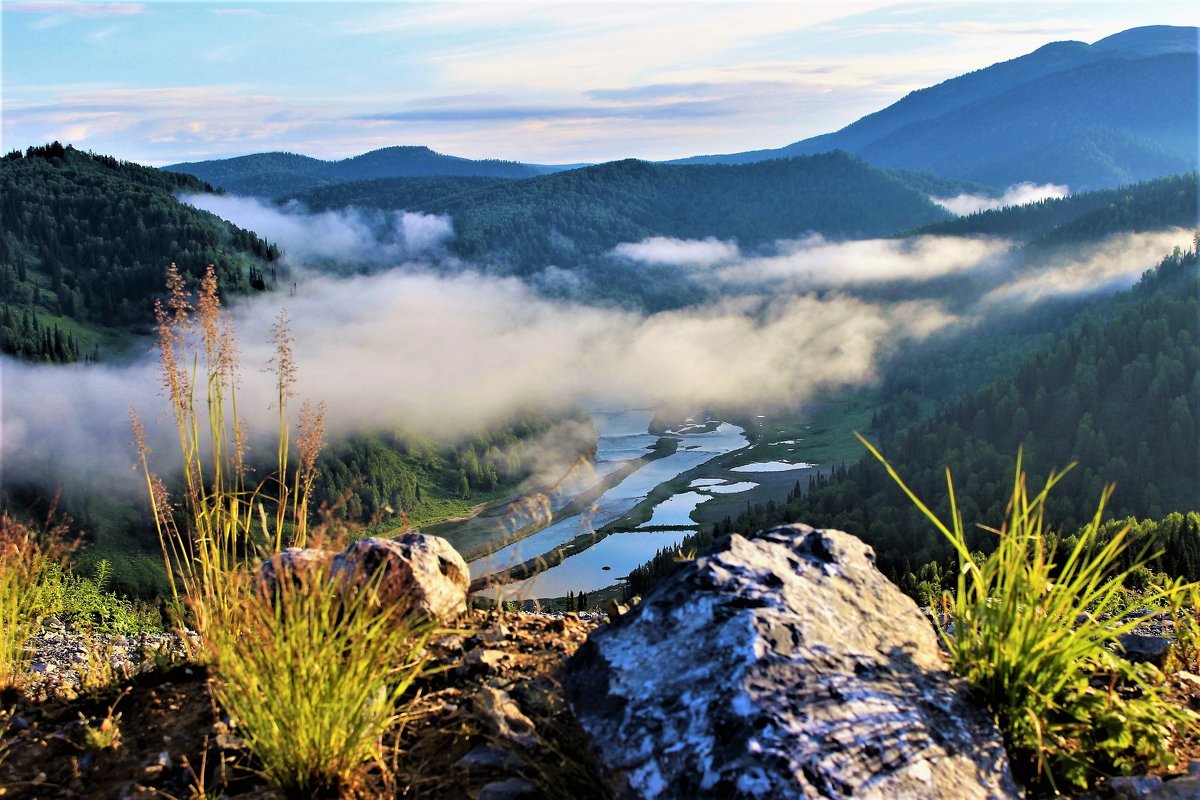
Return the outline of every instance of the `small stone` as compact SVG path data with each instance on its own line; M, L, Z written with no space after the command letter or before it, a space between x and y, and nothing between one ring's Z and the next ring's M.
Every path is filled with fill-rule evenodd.
M218 747L223 750L243 750L244 744L241 738L235 735L228 733L220 733L215 737L215 741Z
M1121 777L1113 778L1109 783L1109 789L1113 797L1119 800L1149 800L1149 798L1156 797L1163 786L1162 780L1157 777L1139 776L1141 777Z
M524 767L524 762L512 751L506 748L490 745L481 745L476 747L460 759L456 764L459 769L502 772L514 772Z
M486 649L477 649L469 652L464 660L464 664L486 674L491 674L499 672L501 667L510 657L502 651Z
M1120 636L1119 640L1121 647L1119 652L1128 660L1134 663L1151 663L1160 669L1164 668L1171 646L1171 640L1166 637L1128 633Z
M477 800L523 800L527 798L534 798L542 796L534 786L526 781L516 778L509 778L503 781L488 783L481 788L477 796Z
M48 616L42 622L43 628L56 631L61 631L65 630L65 624L60 619L55 616Z
M517 704L507 692L488 686L481 688L476 698L476 707L482 717L495 735L532 750L536 746L535 727L532 722L521 710Z

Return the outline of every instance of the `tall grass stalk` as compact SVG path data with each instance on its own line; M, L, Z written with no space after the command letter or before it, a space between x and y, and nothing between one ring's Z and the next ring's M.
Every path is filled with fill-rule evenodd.
M429 629L424 622L402 619L373 601L370 583L380 576L363 576L368 591L351 591L344 575L335 580L327 568L285 569L279 581L266 582L255 573L260 562L287 546L302 546L308 537L308 503L323 435L324 408L305 405L300 414L299 454L294 465L290 453L287 407L296 371L286 313L279 316L274 335L278 425L276 473L254 484L248 480L245 459L246 431L238 414L236 340L231 324L220 314L215 275L207 270L193 309L175 266L168 272L168 300L156 308L163 383L178 428L184 492L179 515L164 483L151 470L145 435L135 413L132 420L141 464L175 601L188 609L211 667L213 695L233 717L265 774L291 797L354 790L356 773L365 761L378 760L383 733L394 718L398 699L422 668L421 654Z
M1059 539L1047 528L1044 503L1065 472L1052 472L1039 492L1030 493L1019 454L1007 518L999 529L987 529L996 535L995 549L982 559L971 558L949 469L946 473L951 519L944 523L908 486L872 444L858 436L914 504L953 547L960 561L956 590L944 600L953 622L953 634L941 631L953 670L978 688L1001 729L1016 767L1026 766L1027 780L1058 790L1061 783L1084 787L1103 774L1172 763L1169 742L1182 725L1195 726L1197 716L1162 699L1157 688L1163 675L1150 665L1133 665L1111 652L1120 649L1119 636L1133 630L1142 619L1117 617L1126 576L1149 559L1145 553L1124 570L1119 563L1128 546L1126 529L1101 542L1097 535L1112 486L1103 490L1095 516L1069 548L1059 552ZM1150 604L1182 590L1178 584L1143 598Z

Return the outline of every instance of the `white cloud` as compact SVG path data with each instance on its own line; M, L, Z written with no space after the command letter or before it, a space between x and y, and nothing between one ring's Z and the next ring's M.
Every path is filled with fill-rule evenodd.
M950 198L930 197L932 201L944 207L951 212L960 216L967 215L981 211L1027 204L1047 199L1062 198L1069 195L1069 186L1049 183L1038 185L1028 181L1010 186L999 198L963 193Z
M1088 249L1083 257L1064 261L1056 259L1048 264L1036 264L1025 270L1013 280L989 292L981 301L983 307L1018 305L1025 306L1044 300L1125 289L1133 285L1145 271L1155 266L1176 246L1186 248L1192 243L1193 231L1177 229L1173 231L1116 235Z
M998 265L998 259L1012 244L1002 239L925 236L911 239L878 239L834 242L815 234L801 240L779 243L780 252L776 255L753 257L716 268L715 275L727 284L803 291L906 281L923 281L948 275L982 270Z
M644 263L688 267L709 267L736 259L741 255L735 241L722 241L710 236L701 240L680 239L660 236L648 238L640 242L618 244L612 252L617 256Z
M449 217L403 211L376 211L353 208L312 212L293 200L281 208L256 198L213 194L194 194L180 198L185 202L213 213L241 227L254 231L267 240L280 246L292 263L299 265L315 260L389 266L437 249L454 235Z
M879 358L907 337L923 338L953 319L930 302L883 307L849 297L786 297L773 300L744 299L708 307L649 315L548 300L516 280L465 274L452 278L398 271L346 279L324 277L301 284L291 296L261 295L236 307L243 372L238 406L255 434L271 434L272 377L259 371L271 356L270 324L284 302L293 321L300 396L328 403L330 428L334 437L382 425L442 436L476 430L520 412L578 402L637 407L661 404L689 406L794 405L821 389L872 381ZM173 452L153 358L122 365L39 366L4 360L3 464L27 472L55 464L57 482L65 484L86 471L94 480L129 474L127 408L138 407L163 460Z

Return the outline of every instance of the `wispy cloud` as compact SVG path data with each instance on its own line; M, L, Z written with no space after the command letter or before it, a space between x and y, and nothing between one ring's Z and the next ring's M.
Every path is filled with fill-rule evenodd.
M510 106L448 108L444 107L416 108L367 114L356 117L363 120L405 122L414 121L431 122L617 119L681 119L735 114L740 109L728 107L718 101L687 101L663 103L618 105L598 104L587 106Z
M292 264L302 267L314 261L333 262L359 267L363 265L393 266L442 247L454 234L449 217L414 212L369 210L350 208L313 212L295 201L280 207L252 198L212 194L184 195L183 201L257 233L280 246Z
M879 239L839 242L827 240L818 234L800 240L778 243L779 252L773 255L752 257L722 266L715 270L716 277L730 285L770 287L774 290L803 291L867 286L888 283L926 281L951 275L984 270L1000 266L999 257L1009 249L1011 242L998 239L923 236L913 239Z
M72 2L68 0L37 0L25 2L10 2L2 4L2 8L5 13L52 15L60 17L87 18L102 18L128 16L139 14L146 10L146 5L141 3L107 2Z
M613 252L616 256L643 263L690 267L709 267L735 260L740 254L737 244L732 241L724 241L711 237L700 240L690 240L667 237L651 237L636 243L621 243L614 248Z
M1025 270L1013 280L989 292L980 302L983 307L1020 305L1025 306L1050 299L1114 291L1127 288L1135 283L1145 271L1159 263L1175 246L1186 247L1192 242L1193 231L1180 229L1171 231L1116 235L1088 249L1075 258L1036 264Z
M1063 198L1069 194L1069 186L1053 184L1038 185L1031 182L1023 182L1010 186L1000 197L962 193L950 198L932 197L930 199L957 215L966 215L982 211L1032 203L1047 199Z

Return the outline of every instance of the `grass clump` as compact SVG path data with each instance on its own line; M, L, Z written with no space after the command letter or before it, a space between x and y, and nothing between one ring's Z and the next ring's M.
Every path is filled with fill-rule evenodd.
M396 618L385 609L373 607L370 591L342 592L343 579L322 566L275 585L247 589L245 602L223 610L221 622L241 635L211 638L211 668L220 678L213 688L216 699L236 722L243 738L262 764L262 772L289 796L321 796L351 793L359 789L359 769L370 762L386 769L380 736L396 719L398 701L424 667L424 646L431 628L427 624Z
M952 633L941 631L953 671L969 680L981 693L1003 735L1016 772L1028 784L1057 792L1066 787L1087 787L1105 775L1127 774L1135 768L1172 765L1170 741L1184 726L1196 726L1196 714L1166 701L1159 692L1163 674L1150 664L1132 664L1112 652L1120 649L1119 636L1133 630L1142 619L1112 617L1124 597L1124 583L1148 559L1134 558L1131 566L1120 568L1127 545L1125 528L1101 542L1097 536L1111 487L1104 490L1092 521L1061 551L1058 538L1046 527L1045 500L1064 473L1051 473L1042 489L1030 493L1019 457L1006 521L996 530L995 550L981 558L973 557L967 545L949 470L947 474L951 520L946 524L917 497L874 446L859 437L905 493L956 550L959 567L955 589L943 601L952 621ZM1176 583L1148 597L1151 601L1182 592L1189 587Z
M145 436L135 413L132 421L174 601L200 636L203 658L209 662L214 697L235 720L262 773L289 796L354 793L360 788L363 765L374 760L386 772L380 757L383 735L396 716L399 698L422 669L421 653L429 625L400 618L373 600L371 591L350 592L326 565L285 570L277 580L267 581L257 575L259 564L289 546L304 547L309 538L309 498L323 434L323 408L303 407L296 452L291 449L288 406L296 373L286 315L282 312L274 330L274 360L277 436L275 473L254 482L244 459L249 435L238 413L236 339L231 323L220 314L215 275L209 268L193 306L174 267L168 273L168 300L156 308L163 383L176 422L182 459L182 498L178 513L166 486L150 468ZM368 588L374 576L362 576Z
M161 632L163 628L161 615L157 609L144 603L139 603L118 595L108 588L112 570L110 562L102 559L95 564L94 573L91 577L73 572L60 563L52 563L46 568L42 591L44 611L59 617L63 622L80 629L123 635Z
M0 688L20 685L25 678L28 655L26 645L37 630L42 619L52 611L51 598L57 590L61 577L60 568L71 548L66 535L67 525L47 523L45 530L40 531L13 518L5 511L0 516Z

